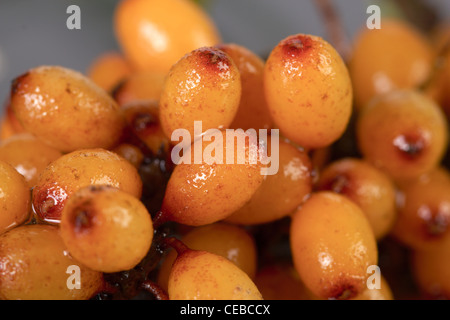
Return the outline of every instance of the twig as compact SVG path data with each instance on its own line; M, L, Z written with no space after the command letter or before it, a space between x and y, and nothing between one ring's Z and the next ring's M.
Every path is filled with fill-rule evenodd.
M168 222L169 222L169 220L165 211L161 210L155 214L155 215L153 219L153 227L155 230L158 229L164 224Z
M331 0L314 0L314 1L322 16L325 22L326 28L330 38L330 41L346 62L348 61L350 56L351 50L350 42L347 36L343 26L342 22L336 9Z
M146 280L141 285L143 289L150 293L154 295L154 297L158 300L169 300L168 294L158 285L151 281L147 280Z
M163 240L163 241L166 246L175 249L178 255L180 255L189 250L190 250L189 247L180 240L174 237L168 237Z

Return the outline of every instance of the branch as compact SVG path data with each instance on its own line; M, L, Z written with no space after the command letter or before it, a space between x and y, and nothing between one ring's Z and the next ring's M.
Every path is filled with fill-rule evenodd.
M344 29L343 24L336 9L331 0L314 0L317 7L325 22L326 27L330 40L333 45L347 63L350 56L351 50L350 42Z
M158 285L152 281L146 280L141 285L143 289L152 294L153 294L156 300L169 300L168 294Z

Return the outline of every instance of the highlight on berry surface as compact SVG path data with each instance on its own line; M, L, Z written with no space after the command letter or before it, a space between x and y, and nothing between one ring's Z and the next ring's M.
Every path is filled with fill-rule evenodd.
M264 73L264 90L266 99L271 116L283 135L295 143L307 149L314 149L330 145L342 136L349 122L352 111L353 90L350 77L345 63L333 46L320 37L303 34L296 34L283 39L271 52L266 62Z
M64 45L73 36L95 35L98 30L88 27L87 6L71 5L61 12L64 41L47 47L60 58L36 57L40 50L14 50L14 63L0 63L0 80L18 64L20 69L7 83L0 123L0 300L188 300L181 309L167 307L163 313L216 315L219 309L192 307L192 300L434 300L450 298L450 151L449 147L450 93L450 27L436 3L424 0L394 1L366 4L329 0L312 0L326 32L308 33L306 25L275 40L272 32L261 33L273 16L255 17L269 1L151 0L118 0L111 27L118 47L95 49L108 43L96 36L94 46L67 47L64 56L54 45ZM348 35L339 6L359 6L361 30ZM238 311L252 313L244 304L229 303L221 312ZM72 68L71 52L87 66L84 74ZM306 1L277 1L277 13L285 6L305 5ZM21 61L27 55L48 63L29 67ZM18 43L24 40L12 26L5 34ZM270 303L251 304L256 312L268 313ZM0 1L0 26L9 12L2 10L8 1ZM255 42L242 40L251 34L264 48L253 50ZM293 12L298 21L307 22L301 10ZM222 34L216 26L233 26ZM19 14L9 15L21 25ZM91 62L83 60L94 49ZM239 9L223 11L224 5ZM207 12L220 16L216 22ZM244 27L235 23L243 17ZM288 20L275 27L289 26ZM37 15L27 15L31 23Z
M193 137L187 129L182 128L174 130L171 135L172 143L179 142L171 149L171 158L174 164L206 164L210 165L219 164L238 165L247 163L251 165L262 165L260 172L263 176L270 175L274 175L278 172L279 166L279 133L278 129L272 129L269 134L267 129L260 129L257 131L251 128L245 131L242 129L230 129L222 130L214 128L203 131L203 125L202 121L194 121ZM270 154L267 147L270 146Z

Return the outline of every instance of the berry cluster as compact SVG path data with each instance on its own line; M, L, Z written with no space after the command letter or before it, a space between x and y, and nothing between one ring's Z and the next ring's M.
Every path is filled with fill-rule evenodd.
M122 0L116 8L114 27L122 52L108 52L94 60L86 74L57 65L37 66L14 78L0 126L0 299L136 299L315 300L319 299L388 300L399 298L450 298L450 179L448 153L450 102L450 29L444 26L427 37L403 20L384 19L380 30L363 29L355 41L348 61L326 39L301 32L282 39L264 59L242 45L224 42L212 20L192 0ZM195 122L201 122L203 143L198 151L221 161L199 160L194 139L182 150L188 161L178 163L173 159L174 133L181 128L195 138ZM278 160L276 174L262 175L267 164L253 158L265 153ZM263 144L250 138L250 131L267 130L269 137ZM244 143L219 143L227 140L227 129L233 129L235 139Z

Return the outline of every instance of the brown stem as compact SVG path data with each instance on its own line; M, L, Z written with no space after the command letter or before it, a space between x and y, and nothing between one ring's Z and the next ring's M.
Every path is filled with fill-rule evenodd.
M157 229L167 222L169 222L169 220L167 215L163 210L159 210L161 211L158 211L153 219L153 227L155 230Z
M158 300L169 300L169 296L168 295L160 286L153 282L148 280L145 280L141 285L143 289L150 293L154 295L154 297Z
M346 62L349 60L351 51L350 43L344 30L343 24L336 9L331 0L314 0L322 16L326 26L327 31L330 37L331 42Z
M189 250L189 247L185 245L182 241L174 237L168 237L163 240L166 245L171 247L176 250L178 255L180 255L185 252Z

